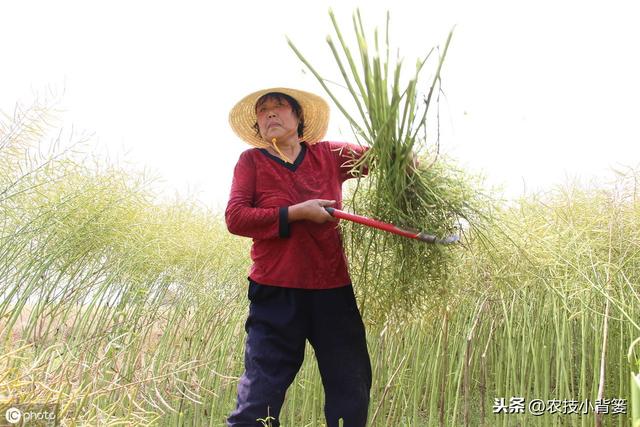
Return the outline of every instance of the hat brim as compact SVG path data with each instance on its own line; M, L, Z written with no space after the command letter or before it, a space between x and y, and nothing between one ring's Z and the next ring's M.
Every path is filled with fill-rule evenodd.
M229 114L229 123L234 132L243 140L253 146L263 148L270 147L269 143L256 134L254 127L256 122L255 105L258 99L267 93L274 92L283 93L292 97L300 104L304 115L304 134L299 140L312 144L319 142L325 135L328 127L329 115L329 106L324 99L314 94L304 91L288 88L279 87L260 90L252 93L241 99L231 110Z

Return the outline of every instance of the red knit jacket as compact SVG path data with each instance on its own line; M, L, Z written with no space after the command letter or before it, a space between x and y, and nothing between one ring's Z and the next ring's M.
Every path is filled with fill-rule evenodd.
M227 228L231 233L252 238L251 258L253 262L248 278L261 284L293 288L324 289L346 286L351 283L341 238L336 222L316 223L306 220L288 222L288 207L310 199L321 199L336 200L334 207L340 209L342 200L342 182L352 177L349 173L354 160L360 157L367 148L355 144L325 141L310 145L301 142L301 150L293 164L288 164L264 149L253 148L243 152L235 166L229 201L225 213ZM366 167L361 173L367 174Z

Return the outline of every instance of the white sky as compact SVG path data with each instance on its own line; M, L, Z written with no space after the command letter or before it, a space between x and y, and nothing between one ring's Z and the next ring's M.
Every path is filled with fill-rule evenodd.
M346 37L352 41L351 14L358 2L248 1L12 1L0 3L0 39L3 45L0 72L0 109L10 113L18 100L27 103L50 88L63 92L64 128L91 132L96 150L108 150L110 159L120 159L163 176L164 195L195 193L204 204L218 209L226 204L233 168L240 152L249 147L232 134L226 118L230 107L245 94L264 87L287 86L313 91L324 96L324 92L285 43L287 34L327 79L340 79L324 39L333 32L326 9L333 6ZM447 97L441 104L443 137L440 147L472 171L486 173L490 183L504 183L508 197L522 194L525 181L527 191L564 182L567 176L606 176L609 166L638 165L640 157L639 103L640 97L640 27L632 1L502 1L398 1L360 1L366 27L384 26L386 9L391 10L391 40L411 68L417 56L435 45L443 45L450 28L457 24L443 72L443 87ZM328 139L351 140L351 136L334 107ZM426 91L429 80L424 78L422 90Z

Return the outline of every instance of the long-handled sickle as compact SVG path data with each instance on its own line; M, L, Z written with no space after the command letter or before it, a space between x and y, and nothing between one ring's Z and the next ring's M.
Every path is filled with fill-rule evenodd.
M330 207L325 207L325 210L334 217L351 221L371 227L386 231L405 237L419 240L428 243L449 244L454 243L459 241L459 235L452 235L442 239L436 237L417 230L412 230L398 227L394 225L366 217L350 213Z

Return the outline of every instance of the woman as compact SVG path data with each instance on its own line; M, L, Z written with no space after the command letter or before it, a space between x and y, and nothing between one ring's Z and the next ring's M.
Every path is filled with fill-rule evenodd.
M238 136L255 148L244 151L236 164L229 200L224 216L230 233L253 238L251 256L253 262L248 279L249 314L246 323L245 370L238 384L237 407L227 419L227 426L261 426L259 418L274 417L273 426L279 426L279 415L287 390L303 362L306 339L313 346L325 391L324 411L328 427L337 427L341 417L346 427L366 426L371 384L371 368L363 322L355 300L341 238L334 219L323 207L330 206L341 208L342 183L350 177L353 164L367 149L354 144L322 141L328 125L329 107L322 98L307 92L284 88L271 88L250 94L237 103L230 112L230 124Z

